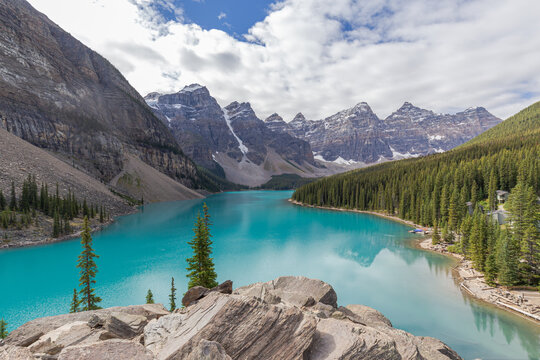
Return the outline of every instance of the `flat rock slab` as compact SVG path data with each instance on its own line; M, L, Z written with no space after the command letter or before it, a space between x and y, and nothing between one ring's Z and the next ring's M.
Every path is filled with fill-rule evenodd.
M149 351L142 345L133 341L125 340L112 339L91 344L74 346L65 349L58 355L58 360L151 360L155 359L152 353Z

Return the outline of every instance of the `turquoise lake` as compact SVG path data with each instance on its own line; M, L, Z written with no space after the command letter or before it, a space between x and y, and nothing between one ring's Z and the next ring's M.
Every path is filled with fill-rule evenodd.
M249 191L217 194L204 199L209 207L213 222L214 256L219 281L231 279L236 287L255 282L270 280L282 275L302 275L323 280L335 287L340 305L358 303L376 308L391 320L394 326L418 335L436 337L447 343L466 359L540 359L540 326L491 306L484 305L463 295L452 278L451 269L454 262L448 258L416 249L411 245L417 235L409 234L406 226L377 216L304 208L288 203L291 191ZM179 297L187 287L185 260L192 253L187 243L191 238L194 218L201 209L203 200L147 204L139 213L119 218L115 223L93 236L98 259L97 294L103 298L102 307L143 303L148 289L152 290L157 301L167 304L171 276L174 276ZM80 247L78 239L44 246L0 251L0 316L6 319L12 329L33 318L68 312L73 289L78 284L78 270L75 266Z

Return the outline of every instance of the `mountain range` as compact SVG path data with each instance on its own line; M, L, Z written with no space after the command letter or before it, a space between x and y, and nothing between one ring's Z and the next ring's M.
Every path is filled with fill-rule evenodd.
M316 178L379 162L445 151L457 146L501 121L482 108L469 109L453 115L439 114L406 103L398 110L384 120L380 119L365 102L321 120L308 120L300 113L288 123L275 113L264 121L256 115L249 102L234 102L222 107L204 86L192 84L175 93L150 93L143 99L117 69L104 58L81 43L23 0L5 0L0 5L0 61L0 126L104 184L116 192L132 198L153 201L199 197L191 188L203 193L232 188L238 184L246 186L260 186L278 175L292 175L307 178Z
M471 108L456 114L437 114L431 111L419 108L407 102L384 120L379 119L366 102L362 102L351 108L339 112L322 120L308 120L300 113L287 123L276 112L263 121L257 117L249 103L234 102L223 108L218 103L210 94L207 88L198 84L192 84L175 93L165 94L154 92L144 98L156 115L170 128L183 149L196 163L233 182L252 186L261 184L269 180L272 175L291 173L306 177L317 177L332 174L378 162L421 156L452 149L502 121L481 107Z
M144 99L163 123L167 124L187 155L191 157L195 162L232 182L252 186L260 185L270 180L272 175L291 173L307 176L324 175L314 158L309 143L283 132L275 132L268 128L262 120L258 118L249 103L234 102L222 108L205 87L197 84L192 84L173 94L150 93Z
M415 106L406 101L399 109L383 120L379 119L366 102L361 102L353 107L339 112L322 120L307 120L302 113L297 114L293 120L287 123L275 113L265 120L269 128L275 131L288 133L309 142L314 152L316 159L328 162L330 161L343 164L360 166L384 161L423 156L428 154L447 151L469 140L501 122L499 118L495 117L482 107L471 108L455 114L439 114Z

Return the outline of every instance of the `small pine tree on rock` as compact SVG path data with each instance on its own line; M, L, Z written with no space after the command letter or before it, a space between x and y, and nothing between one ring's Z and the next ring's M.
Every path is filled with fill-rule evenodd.
M193 256L187 259L188 265L186 269L188 272L187 277L189 278L188 289L197 286L202 286L208 288L212 288L218 285L217 280L217 275L215 271L215 266L211 257L212 251L212 246L211 236L209 228L211 224L207 206L203 203L203 218L199 214L197 217L193 231L194 231L194 237L188 244L193 248Z
M70 313L74 313L79 312L79 303L78 294L76 289L73 289L73 295L71 304L70 309Z
M171 312L175 310L176 308L176 302L175 304L176 298L176 289L174 283L174 277L172 277L171 284L171 292L169 296L170 306L170 310Z
M0 318L0 339L5 339L8 335L9 334L7 328L8 323L2 318L1 320Z
M78 258L78 264L77 266L80 270L80 279L79 284L81 287L80 293L81 297L80 304L82 305L81 310L83 311L99 309L100 308L97 304L103 300L100 297L96 296L94 286L96 282L95 277L98 270L94 259L100 257L94 253L92 246L92 240L87 216L84 220L81 242L83 249Z
M146 296L146 303L149 304L154 304L154 300L152 291L149 289Z

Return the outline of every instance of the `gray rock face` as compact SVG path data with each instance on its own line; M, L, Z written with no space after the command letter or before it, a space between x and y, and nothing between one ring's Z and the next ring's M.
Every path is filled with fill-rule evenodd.
M377 311L361 305L337 306L337 295L331 286L319 280L289 276L262 283L257 283L237 289L230 295L228 283L218 287L187 307L169 314L161 305L146 305L106 309L39 319L29 322L13 332L0 347L0 359L30 359L34 358L67 360L76 359L96 359L174 360L178 359L197 360L263 359L289 360L356 359L435 360L461 359L454 351L437 339L416 336L392 327L390 321ZM116 334L119 339L109 339L110 334Z
M0 346L0 359L13 360L34 360L33 354L29 349L22 347L10 345L6 345L4 346Z
M225 177L222 167L228 166L221 160L223 154L237 163L250 162L256 165L261 165L268 157L269 151L273 150L285 161L292 161L300 165L305 163L315 166L310 144L283 132L275 132L264 122L257 117L249 103L242 103L234 102L224 108L220 107L216 100L211 96L207 88L194 83L173 94L150 93L144 98L153 111L171 129L176 138L182 145L184 151L199 164L219 175Z
M195 349L189 354L186 360L233 360L230 356L227 355L223 347L220 343L203 339L199 343Z
M78 345L66 348L58 355L58 360L98 360L103 359L126 360L154 360L153 354L142 345L128 340L119 340L115 339L100 342L96 342L86 345Z
M393 160L430 154L449 150L465 142L502 121L483 108L472 108L454 115L439 114L416 107L406 102L403 106L384 120L380 120L366 103L360 103L353 107L319 121L308 120L300 113L289 123L281 122L274 116L269 122L275 131L286 132L309 142L314 152L325 160L341 162L350 160L366 164L384 160Z
M281 302L298 306L313 306L316 302L332 306L333 308L337 308L337 295L332 287L328 284L320 280L307 278L300 276L286 276L264 283L257 283L236 289L233 294L247 296L251 296L262 299L265 302L267 298L272 299L279 298ZM276 300L269 300L272 302Z
M108 182L123 169L125 154L134 155L153 167L188 186L195 186L200 180L196 167L181 151L177 142L167 127L154 116L142 98L107 60L81 43L33 8L25 0L5 0L0 3L0 62L0 126L33 144L56 153L70 163L75 163L100 180Z
M76 323L87 323L89 327L101 329L110 315L114 313L119 313L144 316L147 320L151 320L160 317L169 313L161 304L145 304L145 305L122 307L116 307L105 309L75 313L36 319L26 323L9 334L6 343L12 345L27 347L39 340L43 336L65 325Z
M229 356L235 359L302 359L302 355L309 346L316 327L316 322L313 317L305 315L299 308L271 305L254 298L222 294L213 292L192 306L188 307L184 313L169 315L152 322L145 328L145 344L154 353L158 359L182 359L192 352L202 339L219 342Z

